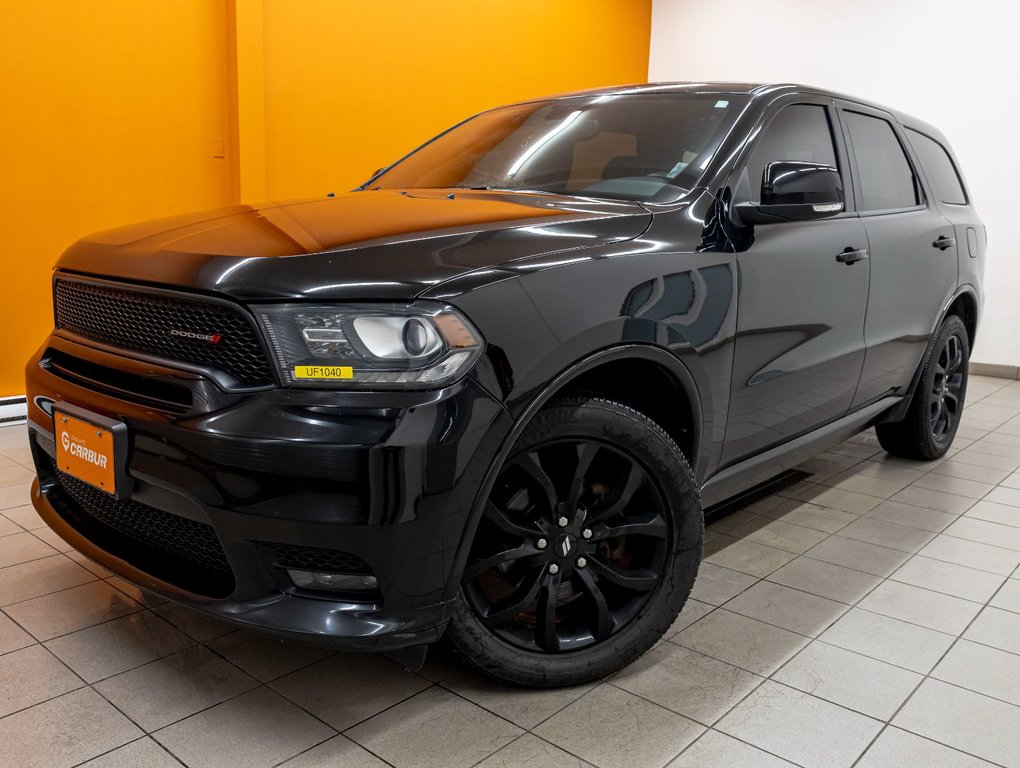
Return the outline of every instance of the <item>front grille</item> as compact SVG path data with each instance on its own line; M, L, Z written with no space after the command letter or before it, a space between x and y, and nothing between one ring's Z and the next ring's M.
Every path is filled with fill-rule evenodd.
M66 520L97 545L134 566L163 580L194 592L215 597L225 597L233 591L234 581L232 572L218 538L212 526L163 511L131 499L117 499L55 468L57 487L48 491L51 501Z
M214 367L231 375L246 385L263 385L273 383L273 373L256 329L240 308L214 302L116 287L96 283L58 278L55 287L56 326L88 338L170 359ZM217 343L172 334L171 330L220 337Z
M358 556L344 551L279 545L271 545L277 566L284 568L316 572L342 573L371 575L372 571L368 564Z

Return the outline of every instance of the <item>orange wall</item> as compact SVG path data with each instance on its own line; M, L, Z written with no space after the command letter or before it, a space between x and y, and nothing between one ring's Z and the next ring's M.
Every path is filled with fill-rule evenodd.
M33 0L4 4L0 27L0 220L5 291L0 306L0 396L23 393L22 368L51 325L49 282L51 263L70 242L88 232L136 220L232 203L316 195L348 189L446 126L481 109L530 96L646 79L652 0L412 0L174 0L168 3L122 0ZM221 139L226 157L213 157Z
M213 158L213 139L227 134L224 3L213 0L174 0L170 2L140 2L133 0L32 0L4 3L0 19L0 258L4 275L0 304L0 395L23 394L23 366L51 326L50 273L54 260L69 243L90 231L194 208L221 206L230 202L226 161Z
M586 88L647 80L651 0L374 0L365 4L332 0L266 0L264 17L266 178L270 198L286 198L348 189L442 130L480 110L521 99Z

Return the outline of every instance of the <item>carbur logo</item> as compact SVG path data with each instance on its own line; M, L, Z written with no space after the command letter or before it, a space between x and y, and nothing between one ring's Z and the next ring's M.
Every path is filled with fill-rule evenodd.
M169 335L178 337L205 341L212 344L219 344L222 338L222 334L202 334L190 331L174 329L170 329Z

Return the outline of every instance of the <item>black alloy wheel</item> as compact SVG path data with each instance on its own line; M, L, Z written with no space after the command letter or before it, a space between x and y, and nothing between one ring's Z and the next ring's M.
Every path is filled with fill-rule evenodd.
M924 461L936 459L945 455L953 441L963 413L967 386L970 347L968 331L959 316L949 315L941 324L932 343L912 401L902 421L877 424L875 430L880 444L889 454Z
M928 394L931 433L936 442L944 441L948 435L955 433L962 411L964 377L966 360L964 349L965 343L958 334L952 333L946 337L937 355L932 384Z
M562 400L542 412L528 428L499 472L482 514L463 575L461 605L450 626L452 643L470 663L501 679L526 685L549 686L580 683L611 672L642 654L671 624L690 591L699 562L703 524L699 502L689 467L674 442L653 422L627 407L599 399Z

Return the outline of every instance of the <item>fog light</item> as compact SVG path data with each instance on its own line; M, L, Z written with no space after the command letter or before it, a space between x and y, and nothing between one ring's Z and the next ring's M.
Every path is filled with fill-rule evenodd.
M376 591L378 587L377 579L374 575L342 573L318 572L288 569L287 573L296 587L342 592L363 591Z

